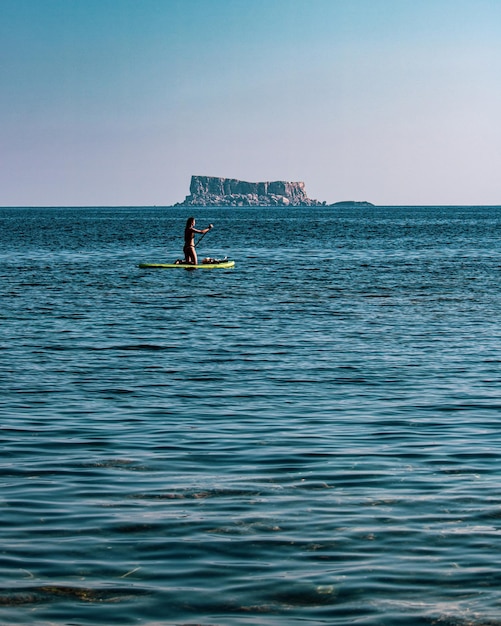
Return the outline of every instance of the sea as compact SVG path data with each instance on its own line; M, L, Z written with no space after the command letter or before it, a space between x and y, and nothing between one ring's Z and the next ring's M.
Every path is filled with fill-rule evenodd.
M368 625L373 626L501 626L501 207L441 207L192 208L182 207L0 208L0 624L50 626L196 626ZM234 259L234 269L140 269L139 262L171 262L182 256L184 225L191 214L200 228L215 224L196 248L200 256Z

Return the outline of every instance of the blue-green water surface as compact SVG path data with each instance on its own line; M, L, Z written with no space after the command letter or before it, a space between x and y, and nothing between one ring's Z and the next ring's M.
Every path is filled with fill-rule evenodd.
M54 208L0 209L0 624L99 626L117 624L230 626L312 624L489 626L501 625L501 367L501 208L492 207L384 207L360 209L238 209L206 208L194 210L198 226L216 225L199 245L199 256L229 256L237 261L233 270L143 270L139 261L172 261L181 255L187 209L179 208Z

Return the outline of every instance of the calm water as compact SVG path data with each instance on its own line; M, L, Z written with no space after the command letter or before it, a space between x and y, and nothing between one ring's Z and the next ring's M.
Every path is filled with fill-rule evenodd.
M180 255L187 211L180 208L0 209L0 437L0 623L54 625L255 625L324 624L486 626L501 625L501 385L500 208L392 208L353 210L200 209L195 213L199 226L216 225L200 245L199 254L235 258L234 270L140 270L139 261L172 261Z

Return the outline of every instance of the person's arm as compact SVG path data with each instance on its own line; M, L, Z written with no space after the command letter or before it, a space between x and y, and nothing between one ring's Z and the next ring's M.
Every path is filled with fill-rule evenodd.
M208 232L213 228L213 226L211 223L208 228L204 229L200 230L201 229L192 228L192 231L196 233L203 234L207 233Z

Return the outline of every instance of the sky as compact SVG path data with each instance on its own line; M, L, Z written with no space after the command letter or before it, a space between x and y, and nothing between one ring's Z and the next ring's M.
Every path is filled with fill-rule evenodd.
M378 205L501 205L501 0L0 0L0 206L169 206L186 198L192 174L233 178L250 181L305 181L307 196L329 203L348 200L368 201Z

